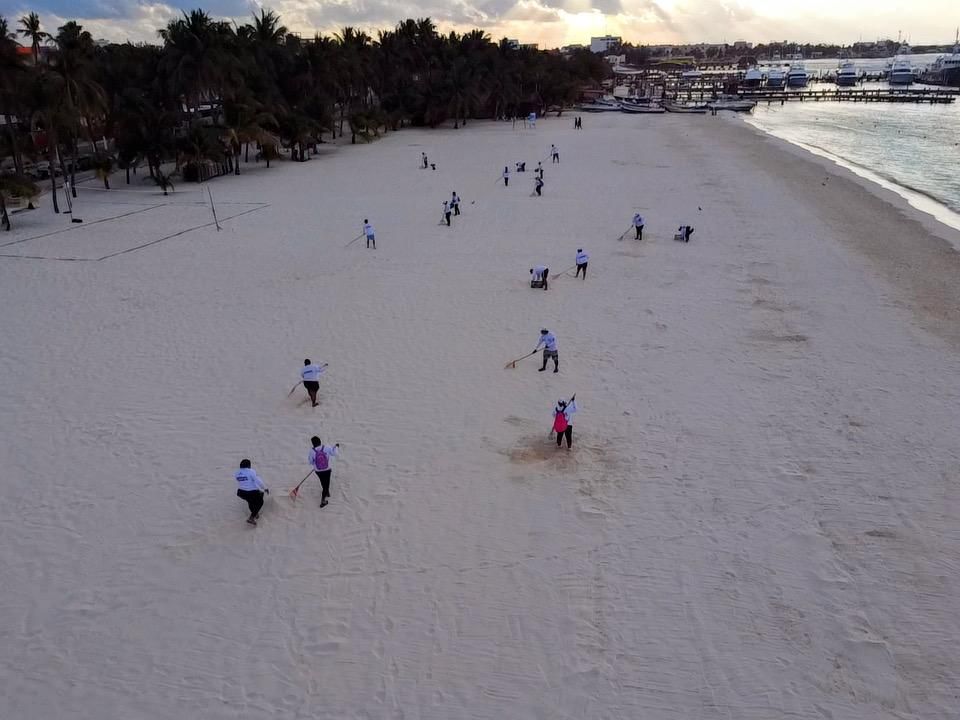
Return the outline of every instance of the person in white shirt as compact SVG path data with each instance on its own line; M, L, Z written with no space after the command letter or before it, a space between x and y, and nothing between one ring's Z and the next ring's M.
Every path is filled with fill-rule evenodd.
M449 201L445 200L443 202L443 217L445 221L447 226L451 226L451 214L450 205Z
M369 249L372 243L373 249L376 249L375 233L373 227L365 217L363 224L363 232L366 238L366 247Z
M551 144L551 153L552 163L558 163L560 162L558 149L555 144Z
M548 284L549 268L541 265L537 265L529 270L531 277L531 287L534 288L542 286L545 291L548 289Z
M504 182L504 186L507 187L509 184L509 178L510 172L508 166L505 166L503 171L502 176Z
M427 170L428 166L428 158L426 153L422 151L422 168Z
M548 360L552 359L554 363L554 373L558 373L558 355L557 340L555 335L544 327L540 332L540 338L533 352L536 352L543 345L543 364L539 371L542 372L546 370Z
M682 237L683 241L688 243L691 235L695 232L693 226L683 225L679 227L678 233Z
M332 446L323 445L319 437L313 436L311 440L312 448L309 455L308 460L321 484L322 491L320 507L326 507L330 495L330 485L333 459L339 455L339 442Z
M556 437L557 447L561 447L562 439L566 438L568 452L572 446L572 416L578 410L575 400L575 393L568 401L560 399L553 411L554 417L554 423L553 430L557 433Z
M250 512L247 523L256 526L259 513L264 503L264 494L270 491L252 468L250 459L243 459L240 464L240 468L235 474L235 479L238 485L237 496L246 501Z
M313 407L318 406L317 395L319 387L319 378L325 371L328 364L316 365L308 358L304 360L304 366L301 370L301 380L310 398Z
M578 248L576 256L576 271L575 278L579 276L582 271L584 281L585 280L589 257L589 254L585 252L582 248Z
M542 180L544 176L544 170L542 167L542 162L538 162L537 167L535 171L536 173L540 178Z
M460 209L460 199L455 190L452 193L451 205L453 209L453 214L458 217L461 214Z
M644 219L638 211L633 217L632 222L636 232L635 238L638 240L642 240L642 234L644 226Z
M535 177L535 192L537 196L542 196L542 190L544 183L543 179L540 177Z

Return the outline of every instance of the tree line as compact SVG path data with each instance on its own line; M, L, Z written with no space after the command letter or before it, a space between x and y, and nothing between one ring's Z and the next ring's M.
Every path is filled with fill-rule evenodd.
M55 188L57 172L76 174L79 143L110 137L115 153L99 150L90 162L107 183L113 167L132 168L144 163L157 183L168 184L161 165L174 159L184 179L197 179L205 163L239 174L241 154L248 159L251 148L268 162L284 147L294 159L304 159L325 134L350 134L352 143L405 125L434 126L451 120L456 128L477 117L498 117L567 106L576 100L580 86L606 76L604 61L586 50L566 56L494 42L482 31L440 34L431 19L408 19L374 37L353 27L305 40L287 30L273 11L261 10L242 26L219 20L200 9L186 12L158 31L158 44L97 44L80 24L69 20L53 34L45 32L36 13L21 17L15 26L0 16L0 116L4 120L0 156L13 164L2 176L5 186L26 183L25 164L42 162Z

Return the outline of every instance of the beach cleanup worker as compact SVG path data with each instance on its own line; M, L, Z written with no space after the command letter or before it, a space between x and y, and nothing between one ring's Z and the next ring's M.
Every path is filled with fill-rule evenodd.
M313 407L318 406L317 395L319 387L319 378L325 372L326 364L320 365L313 364L311 360L308 358L304 360L304 366L301 370L301 376L302 382L309 395Z
M509 173L510 175L509 168L505 166L502 175L505 187L509 186Z
M558 357L557 340L554 334L544 327L540 332L540 338L533 352L536 352L543 345L543 366L539 369L539 373L545 371L548 360L552 359L554 363L554 373L558 373Z
M559 399L554 410L554 421L553 430L557 433L556 437L557 447L561 447L562 439L566 438L568 452L572 446L572 436L573 432L572 423L572 416L578 410L575 400L575 393L569 400Z
M525 162L516 162L515 165L515 171L519 173L524 172L525 172Z
M540 162L539 161L536 169L535 172L539 175L540 179L543 179L544 175L544 170L542 167L542 163Z
M443 216L447 226L451 226L451 214L450 205L449 201L445 200L443 202Z
M684 242L689 242L690 237L694 232L694 227L686 225L679 226L678 232Z
M558 149L555 144L551 144L551 153L552 163L560 163L559 157L559 153Z
M375 234L373 227L365 217L363 227L363 232L366 238L366 247L369 249L372 243L374 249L376 249Z
M428 166L428 158L425 152L422 152L422 168L427 170Z
M632 222L635 229L635 238L638 240L642 240L642 234L644 226L644 220L640 213L638 212L634 214Z
M529 271L531 275L531 288L543 287L544 291L548 290L548 284L549 268L541 265L537 265Z
M536 177L535 180L535 191L537 196L542 196L542 190L544 183L542 177Z
M332 446L324 446L318 436L312 436L311 441L312 448L308 460L320 482L322 490L320 508L325 507L328 503L332 470L331 466L333 459L339 455L339 442Z
M580 276L581 272L585 281L589 257L589 254L585 252L582 248L578 248L576 256L576 271L575 278Z
M460 199L455 190L452 194L451 204L453 209L453 214L458 217L461 214L460 209Z
M257 525L257 519L264 502L264 494L270 492L252 468L250 459L243 459L240 464L240 468L235 474L235 479L238 484L236 495L247 502L250 515L246 522L252 525Z

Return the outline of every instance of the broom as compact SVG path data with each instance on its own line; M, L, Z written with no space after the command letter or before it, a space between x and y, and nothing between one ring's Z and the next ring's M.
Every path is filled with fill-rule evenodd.
M507 363L504 367L504 369L510 369L516 367L516 363L533 355L539 351L535 350L530 353Z
M298 496L300 488L303 484L313 473L312 469L297 486L289 492L289 496L295 501Z

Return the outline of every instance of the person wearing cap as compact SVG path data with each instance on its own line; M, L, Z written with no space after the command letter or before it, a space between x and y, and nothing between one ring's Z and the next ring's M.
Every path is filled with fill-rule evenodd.
M304 360L304 366L301 370L301 378L303 386L307 391L313 407L318 406L317 395L319 387L319 378L325 371L326 367L326 363L319 365L313 364L311 360L308 358Z
M575 393L568 401L561 398L554 409L554 421L553 430L557 433L556 437L557 447L560 448L563 438L566 438L568 452L572 446L572 416L578 409L575 402Z
M557 340L555 335L544 327L540 332L540 338L533 352L536 352L543 345L543 363L539 371L542 372L546 370L548 360L552 359L554 363L554 373L558 373L558 359Z
M589 257L589 254L585 252L582 248L578 248L576 256L576 271L575 278L580 276L581 272L585 281Z
M264 503L264 494L268 494L269 490L252 468L250 459L243 459L240 464L240 469L235 472L235 479L238 485L237 496L246 501L250 512L247 523L256 526L259 513Z
M644 220L640 213L638 212L634 214L632 222L635 229L636 234L635 238L638 240L642 240L642 234L644 226Z
M545 291L548 289L548 284L549 268L541 264L529 269L531 276L531 287L536 288L542 286Z

